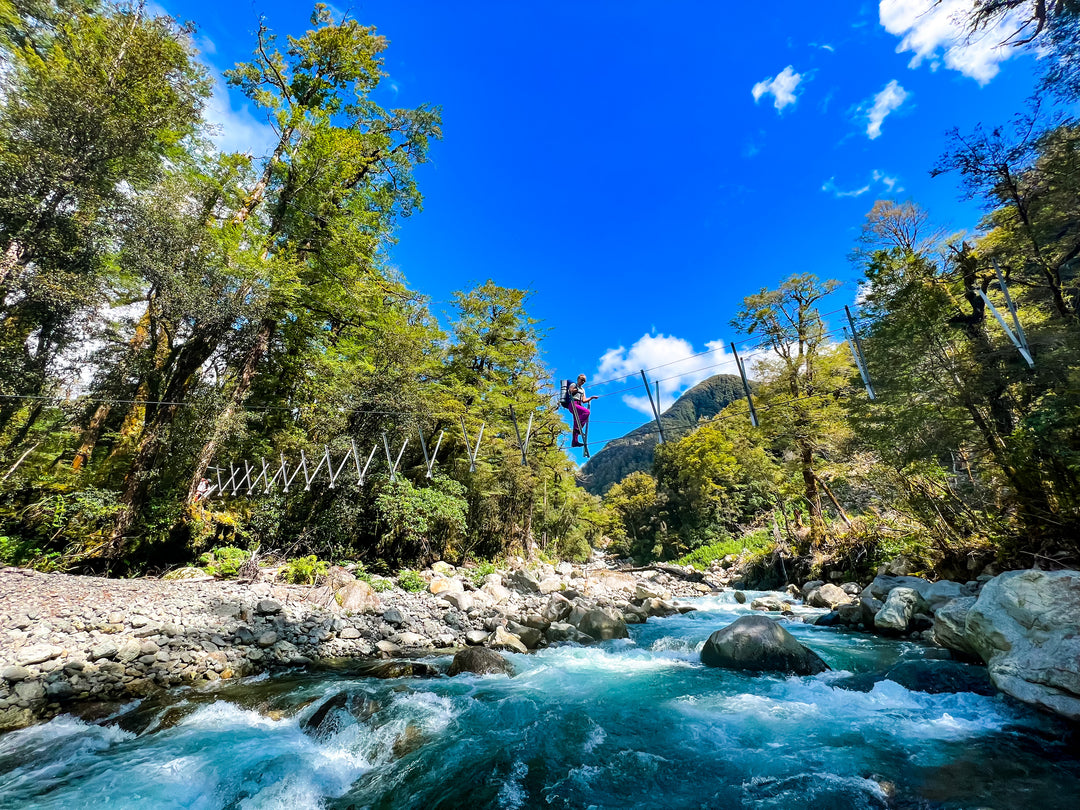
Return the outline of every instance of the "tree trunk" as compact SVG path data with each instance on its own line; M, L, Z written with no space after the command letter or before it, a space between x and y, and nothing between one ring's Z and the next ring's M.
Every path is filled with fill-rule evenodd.
M111 411L111 404L101 404L96 409L86 428L82 432L80 447L76 453L72 463L72 471L78 471L89 462L101 434L103 426Z

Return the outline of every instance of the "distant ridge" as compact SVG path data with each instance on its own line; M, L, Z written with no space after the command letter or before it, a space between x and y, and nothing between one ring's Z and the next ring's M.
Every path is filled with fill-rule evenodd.
M651 420L622 437L609 442L582 467L580 480L585 489L594 494L602 494L614 484L621 481L634 472L651 470L655 446L657 441L655 421ZM724 374L714 376L698 384L685 393L660 416L664 428L671 431L670 439L677 439L687 434L681 429L695 424L703 418L710 418L718 414L730 403L745 396L740 377Z

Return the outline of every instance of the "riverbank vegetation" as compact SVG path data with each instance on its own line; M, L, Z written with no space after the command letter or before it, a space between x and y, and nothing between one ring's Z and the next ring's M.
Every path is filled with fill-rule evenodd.
M423 167L442 131L439 107L388 108L380 60L389 44L380 33L317 4L307 33L280 41L266 24L258 29L253 57L224 78L273 120L276 139L265 156L222 152L202 116L213 82L192 48L190 29L137 4L0 0L0 44L8 65L0 84L0 563L123 574L158 571L205 558L222 573L243 561L215 549L265 550L291 560L289 577L309 581L329 562L358 561L381 576L443 557L459 562L519 553L582 559L595 544L639 560L664 559L699 565L744 550L766 565L856 572L903 553L921 570L976 571L992 559L1009 566L1076 564L1080 531L1080 127L1066 114L1077 101L1077 10L1066 2L1031 20L1028 32L1054 54L1031 108L1014 120L952 135L935 172L986 206L978 231L947 234L916 201L882 200L869 213L853 258L862 276L855 318L875 398L870 399L837 313L821 312L836 283L801 273L746 299L730 325L753 341L754 420L745 399L658 447L652 473L635 473L608 489L602 504L577 486L540 348L544 330L527 312L529 293L489 281L456 294L443 320L388 260L398 222L421 211ZM371 452L371 474L268 493L251 483L263 469L309 472L322 462L360 466ZM1005 287L1018 309L1030 365L997 320L989 300L1012 330ZM243 469L245 485L216 492L219 470ZM973 28L987 24L976 3Z

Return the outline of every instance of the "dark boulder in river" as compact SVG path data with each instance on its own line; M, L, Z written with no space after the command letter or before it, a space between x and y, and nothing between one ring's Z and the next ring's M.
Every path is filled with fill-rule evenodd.
M701 662L707 666L759 672L778 672L802 675L813 675L830 669L826 663L814 652L801 644L789 633L775 621L760 615L742 616L730 625L711 634L701 651Z
M464 649L455 654L447 674L451 676L467 672L477 674L502 674L513 675L513 669L509 662L498 653L490 649L481 647L474 647Z

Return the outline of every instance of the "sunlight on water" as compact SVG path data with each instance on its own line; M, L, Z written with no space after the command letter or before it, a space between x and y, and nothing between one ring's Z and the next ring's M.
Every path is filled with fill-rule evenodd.
M747 674L701 667L698 653L708 635L749 610L727 594L698 600L699 611L632 627L632 638L586 648L564 646L529 655L509 655L517 675L385 681L327 674L251 678L241 683L177 695L171 703L132 705L98 725L67 717L0 737L0 808L477 808L586 807L865 808L1074 808L1080 785L1075 729L1001 696L915 692L889 680L870 681L862 692L841 688L853 674L881 671L900 661L930 661L935 652L916 643L884 640L790 622L786 626L838 670L807 678Z

